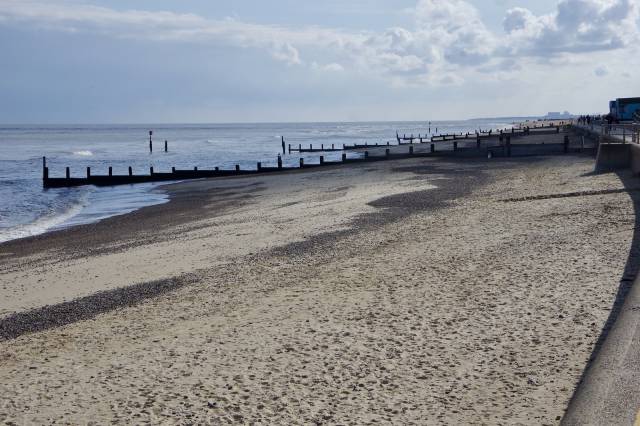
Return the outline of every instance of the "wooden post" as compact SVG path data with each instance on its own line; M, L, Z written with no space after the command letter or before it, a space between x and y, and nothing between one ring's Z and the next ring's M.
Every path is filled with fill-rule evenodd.
M257 162L257 171L261 171L261 162Z
M299 161L299 167L302 168L304 167L304 158L300 158Z
M458 143L459 142L455 141L453 143L453 150L456 151L458 150Z
M345 162L347 158L346 153L342 153L342 161Z
M277 165L278 169L282 169L282 159L280 155L278 155L277 160Z
M198 171L198 167L196 166L194 166L194 171L198 172L196 171Z
M368 159L369 155L369 153L370 152L366 151L364 153L364 158L367 159Z
M569 142L569 137L570 136L566 135L564 137L564 144L563 142L564 148L564 153L566 153L568 152Z
M235 170L236 172L240 171L240 165L236 164L235 166Z
M219 171L219 167L216 166L214 169L215 171Z
M290 155L291 151L291 144L288 144L288 152Z
M43 170L43 180L45 181L49 179L49 171L48 167L44 167Z
M556 133L560 133L560 127L558 127L560 126L556 127Z
M321 144L321 149L323 152L324 148L324 144Z
M331 147L332 150L336 149L334 148L334 144L332 144Z
M319 161L320 161L320 165L323 165L324 163L324 156L320 156Z
M42 158L43 178L44 179L48 179L48 177L49 176L45 177L45 171L47 168L46 162L46 158L44 155Z
M506 138L507 156L510 157L511 157L511 136L509 135L507 135Z
M313 149L313 145L311 143L310 145L310 151L314 150Z
M130 165L128 168L128 175L131 176L132 176L132 168Z
M89 179L91 175L91 172L90 167L87 167L86 170L87 179Z
M430 148L430 152L433 153L435 152L435 144L433 143L431 143Z
M388 157L390 156L390 150L387 148L385 151L385 156Z
M168 152L168 142L166 139L164 142L164 152Z
M66 167L65 175L66 179L70 179L70 168L68 167Z
M176 171L175 167L172 167L172 173L175 174L175 169Z
M285 143L284 136L281 136L282 150L282 155L285 155L286 151L285 153ZM290 144L289 146L289 153L290 151Z
M108 172L109 177L112 177L112 167L110 166L109 165Z
M152 177L154 173L154 169L152 165L150 168L150 174Z
M298 151L301 152L301 144L299 144Z
M153 151L152 140L152 136L153 132L151 129L149 132L149 150L151 154Z
M481 146L481 139L479 135L478 135L476 139L477 148L479 149Z
M409 155L413 155L414 151L413 146L409 146Z

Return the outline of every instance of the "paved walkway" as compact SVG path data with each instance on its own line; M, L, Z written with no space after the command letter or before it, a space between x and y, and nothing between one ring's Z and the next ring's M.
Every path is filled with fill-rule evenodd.
M590 125L574 124L574 126L598 135L605 135L611 139L618 140L621 142L626 142L630 143L634 142L639 143L639 141L633 138L634 132L638 132L640 126L628 124L622 125L612 125L611 129L606 129L607 125L594 124Z
M600 352L585 376L574 397L562 422L565 425L640 425L640 365L640 286L637 278L624 304L621 314L609 335Z
M624 302L621 307L617 318L594 360L584 376L569 406L562 423L564 425L640 425L640 275L633 277L637 272L627 270L628 275L622 278L620 287L619 300ZM636 264L640 256L638 220L636 217L636 228L628 263L629 265ZM635 199L636 215L640 214L638 210L639 195L631 191L630 196ZM626 188L640 186L640 179L631 178L632 182Z

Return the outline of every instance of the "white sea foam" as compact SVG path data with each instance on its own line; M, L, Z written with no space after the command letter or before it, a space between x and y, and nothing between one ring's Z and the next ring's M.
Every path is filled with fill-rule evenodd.
M53 229L66 222L79 214L87 204L88 198L85 196L77 203L71 206L65 211L53 214L43 216L30 223L2 229L0 229L0 243L15 239L24 238L41 234Z
M114 188L93 188L84 192L76 202L65 210L43 216L32 222L7 228L0 228L0 243L16 239L24 238L83 224L94 223L107 218L124 214L137 210L143 207L165 203L169 201L169 196L163 191L153 190L158 184L140 184Z
M92 151L88 150L82 150L78 151L74 151L73 154L79 156L92 156L94 155Z

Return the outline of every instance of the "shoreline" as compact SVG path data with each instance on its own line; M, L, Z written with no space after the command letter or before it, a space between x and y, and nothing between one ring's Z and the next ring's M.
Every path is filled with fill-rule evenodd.
M78 222L77 217L81 216L95 206L92 204L83 205L80 211L69 218L65 219L62 223L50 226L45 231L32 233L23 237L12 238L4 241L0 241L1 244L21 239L34 237L52 232L55 232L79 225L89 225L96 222L114 217L123 215L131 212L130 208L128 207L117 212L113 212L97 219L88 219ZM153 190L160 189L183 182L177 178L174 180L152 182L150 189L145 190L145 199L149 199ZM118 186L96 187L90 194L91 197L96 190L103 190L108 187L111 190L121 189L127 187L134 188L139 191L141 187L151 183L134 183L128 185ZM161 204L167 202L158 199L153 201L139 201L137 206L133 207L133 211L143 208L149 205ZM404 146L393 145L389 147L392 155L405 154L407 144L405 142ZM380 153L387 147L383 145L371 145L368 149L373 153ZM416 157L426 154L426 148L420 144L416 145ZM548 123L551 125L557 125L564 124L564 121L556 120L537 120L536 122ZM23 229L35 226L38 222L45 218L40 218L34 222L20 225ZM273 171L273 173L294 173L302 171L295 168L281 171ZM324 167L341 167L345 165L338 163ZM525 125L530 123L530 121L518 123L521 125ZM470 142L461 141L463 147ZM350 159L350 165L358 163ZM356 152L362 153L365 149L361 149ZM217 179L223 179L227 177L217 177ZM309 165L312 169L315 165ZM240 177L238 176L228 176L231 177Z
M159 187L168 193L170 199L168 203L150 206L122 215L107 218L97 222L85 224L0 244L0 259L4 260L0 268L0 274L14 274L27 265L42 263L50 266L63 265L67 262L76 264L72 277L78 280L83 258L109 256L142 269L137 279L147 281L163 280L173 270L170 266L156 272L151 265L140 265L140 260L131 259L130 251L142 250L154 244L163 246L163 255L167 256L174 249L166 243L181 232L201 229L200 222L214 220L221 216L232 216L234 209L242 208L255 197L261 197L265 189L263 180L275 181L275 193L286 193L288 182L292 177L298 179L298 187L316 176L342 174L363 180L365 175L372 170L372 164L355 164L346 168L328 167L321 170L295 170L263 176L231 177L218 179L186 181L177 183L168 183ZM124 280L110 280L89 286L90 292L80 288L69 294L72 298L88 296L95 291L116 289L130 285L130 279L125 275ZM46 305L70 301L67 297L47 298L35 305L22 304L24 307L35 308ZM406 165L406 160L385 162L386 175L390 176L397 165ZM10 311L0 296L0 317L24 310ZM110 260L96 266L107 278ZM177 268L177 275L188 272L190 268ZM31 280L31 286L46 288ZM323 233L324 229L320 226L314 233ZM23 299L29 299L31 295L23 293ZM351 218L343 226L351 226ZM298 239L307 238L299 235ZM324 186L331 185L328 181ZM26 263L20 259L27 259Z

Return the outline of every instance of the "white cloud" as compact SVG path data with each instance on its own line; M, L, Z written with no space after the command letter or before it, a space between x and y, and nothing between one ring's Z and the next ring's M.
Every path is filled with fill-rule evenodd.
M290 65L298 65L302 64L299 54L298 50L289 43L282 43L284 44L275 45L272 50L272 56L276 59L284 62Z
M339 72L344 71L344 67L341 65L337 63L330 63L332 64L328 64L322 67L323 70L331 72Z
M599 66L594 69L594 74L598 77L602 77L607 76L610 72L609 68L605 65L601 66Z
M420 0L417 5L415 15L418 28L416 35L424 40L423 44L430 43L438 47L443 57L450 63L464 65L484 63L489 60L496 44L496 38L484 25L476 8L464 0Z
M508 35L508 51L514 55L542 56L556 54L583 53L623 48L637 42L640 32L638 26L638 0L561 0L554 13L540 16L536 16L527 9L515 8L508 11L504 20L504 28Z

